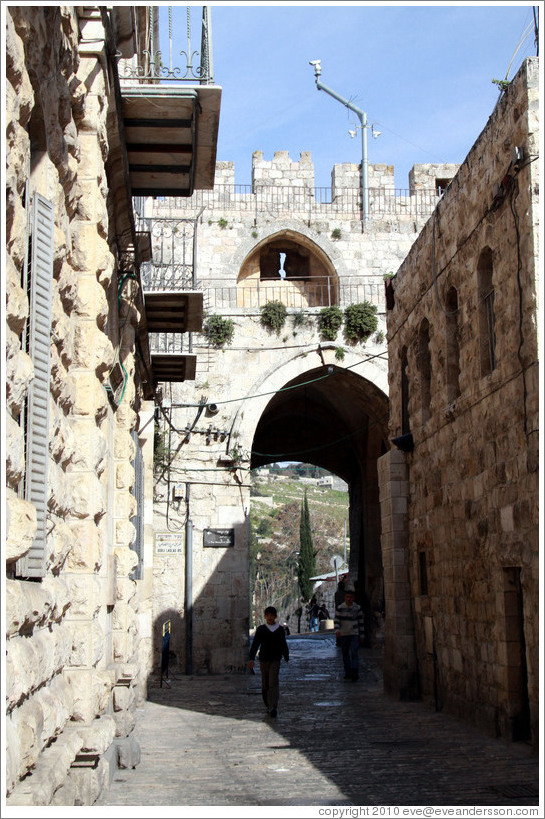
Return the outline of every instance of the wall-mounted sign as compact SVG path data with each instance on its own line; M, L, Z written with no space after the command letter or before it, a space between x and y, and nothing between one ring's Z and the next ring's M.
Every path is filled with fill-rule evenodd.
M234 547L234 529L232 528L224 529L205 529L203 533L203 546L206 547L219 548Z
M181 533L173 532L155 532L155 555L165 555L182 554L184 550L183 545L183 538Z

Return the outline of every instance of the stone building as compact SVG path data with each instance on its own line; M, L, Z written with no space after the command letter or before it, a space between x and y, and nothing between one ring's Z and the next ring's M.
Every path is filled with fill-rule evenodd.
M387 317L390 400L390 436L394 446L379 459L383 559L386 599L385 688L396 697L420 697L501 736L537 742L539 689L538 674L539 605L538 524L538 293L543 284L538 261L539 60L527 59L498 102L493 113L390 285Z
M153 351L183 356L194 369L194 380L165 386L158 415L158 436L172 456L157 464L154 511L153 600L155 668L160 662L164 624L171 623L172 669L197 673L244 670L247 653L249 625L249 558L250 470L280 460L307 460L338 475L349 487L350 517L350 570L366 589L370 611L382 611L384 596L381 555L377 460L388 448L388 392L384 276L396 272L442 194L435 181L453 177L457 166L414 166L411 190L394 190L392 165L369 166L369 219L362 224L359 165L347 163L333 166L331 188L315 188L312 155L304 151L295 162L286 151L278 151L270 161L258 150L253 155L251 184L236 186L233 162L217 162L214 190L196 192L192 197L147 203L140 225L154 234L154 257L142 270L146 291L193 288L203 294L206 332L175 340L165 333L153 337ZM345 323L344 310L367 304L376 323L373 330L348 339L346 324L328 333L320 325L323 310L336 309ZM286 309L284 325L266 326L263 310ZM294 546L278 558L294 561Z
M117 765L133 766L140 752L132 737L137 704L145 694L150 661L149 570L144 561L145 544L151 537L151 477L154 396L158 378L165 378L149 351L147 316L154 304L145 305L139 271L150 241L135 229L132 196L157 194L183 196L213 183L220 91L206 74L205 85L158 85L146 57L156 48L157 10L128 6L2 6L6 64L6 403L5 426L6 480L5 526L6 738L5 768L8 805L92 805ZM185 148L165 165L163 154L170 117ZM171 174L179 154L185 171Z

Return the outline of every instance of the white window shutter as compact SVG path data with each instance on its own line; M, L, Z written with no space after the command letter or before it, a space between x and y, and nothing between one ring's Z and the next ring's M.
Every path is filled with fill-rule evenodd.
M144 528L144 464L142 450L139 442L137 433L133 430L132 435L135 446L135 458L133 463L135 475L133 494L136 500L137 506L137 513L133 521L136 532L136 538L131 548L137 553L139 561L138 566L134 569L133 579L137 580L141 578L142 574L143 550Z
M30 266L29 274L30 308L28 332L29 353L34 365L34 377L29 389L26 417L27 437L26 456L25 498L35 506L37 513L37 530L33 545L25 557L18 561L17 574L24 577L43 577L45 573L47 522L49 438L49 422L51 319L54 241L54 205L36 192L32 200Z

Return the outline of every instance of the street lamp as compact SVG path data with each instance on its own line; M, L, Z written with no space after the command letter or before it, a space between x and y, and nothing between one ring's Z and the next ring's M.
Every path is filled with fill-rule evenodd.
M322 83L320 79L321 71L321 59L308 61L310 65L314 66L316 86L318 90L322 90L344 105L356 114L360 122L359 128L361 129L362 137L362 162L361 185L362 209L362 229L364 229L364 224L369 218L368 177L367 125L367 116L364 111Z

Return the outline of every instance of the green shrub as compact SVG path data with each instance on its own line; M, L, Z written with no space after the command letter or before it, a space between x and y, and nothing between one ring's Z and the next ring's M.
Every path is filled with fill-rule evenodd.
M261 324L270 330L279 334L285 324L287 315L287 308L281 301L270 301L261 308Z
M340 361L344 360L345 356L345 352L344 347L340 346L336 348L335 353L335 359Z
M221 217L218 221L218 227L219 225L220 229L224 229L227 227L228 223L226 219L222 218Z
M214 347L221 347L231 342L233 337L235 328L234 323L231 319L226 319L218 315L211 315L206 321L203 327L203 333Z
M334 240L338 240L340 239L342 235L341 230L340 228L334 228L331 234L331 238Z
M345 324L345 334L347 339L352 342L361 341L365 341L372 333L376 331L378 325L377 312L377 307L366 301L362 303L349 305L345 310L344 316Z
M318 325L319 331L323 339L333 341L337 336L339 330L343 322L343 314L341 310L338 306L323 307L318 316Z

